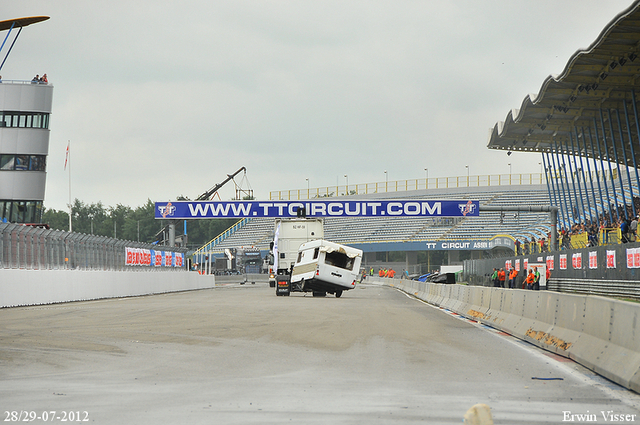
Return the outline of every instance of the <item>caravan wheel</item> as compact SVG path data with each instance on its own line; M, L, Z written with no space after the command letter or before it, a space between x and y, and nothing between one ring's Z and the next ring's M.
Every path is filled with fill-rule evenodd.
M335 293L335 297L338 298L340 298L343 292L342 290L337 290Z

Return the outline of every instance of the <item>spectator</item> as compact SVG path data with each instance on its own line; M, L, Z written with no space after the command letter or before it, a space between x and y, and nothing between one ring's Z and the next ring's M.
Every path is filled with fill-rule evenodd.
M510 289L514 289L515 288L515 284L518 273L515 269L515 268L512 267L510 272L509 275L509 287Z
M493 268L493 272L491 276L491 279L494 287L498 287L499 286L498 271L496 268Z
M626 243L629 241L628 239L629 225L628 220L621 220L620 226L621 238L622 243Z
M539 284L540 280L540 274L537 269L538 268L534 266L533 268L534 280L532 287L533 290L539 290L540 286Z
M533 284L535 280L535 276L533 272L533 269L530 269L526 279L525 278L524 284L526 285L526 289L530 290L533 289Z
M505 268L501 268L499 272L498 271L499 286L503 288L505 287L506 273L504 269Z

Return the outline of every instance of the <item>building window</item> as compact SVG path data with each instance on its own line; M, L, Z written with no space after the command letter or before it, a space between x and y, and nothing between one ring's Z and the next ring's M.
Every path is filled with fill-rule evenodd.
M0 200L0 221L6 221L14 223L40 223L42 219L43 204L42 201L20 201Z
M48 129L49 118L49 114L45 113L25 112L0 111L0 127L16 128L35 128Z
M14 170L15 155L0 155L0 170Z
M46 155L24 155L0 154L0 171L46 171Z

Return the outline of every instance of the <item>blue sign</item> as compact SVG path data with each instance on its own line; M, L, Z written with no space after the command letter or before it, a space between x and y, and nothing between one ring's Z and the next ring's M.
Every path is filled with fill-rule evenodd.
M219 201L189 201L155 202L155 219L239 218L253 217L257 218L272 217L297 217L299 209L304 209L306 217L379 217L383 216L400 217L466 217L479 215L479 201L455 200L394 200L352 201L330 200L326 201Z

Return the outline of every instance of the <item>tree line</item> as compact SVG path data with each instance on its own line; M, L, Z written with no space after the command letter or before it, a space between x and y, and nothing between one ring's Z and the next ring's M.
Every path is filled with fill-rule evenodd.
M151 243L157 240L156 235L171 221L167 220L155 220L154 213L155 205L149 198L145 204L134 209L128 206L120 205L106 207L100 202L87 204L75 198L72 208L72 227L74 232L112 237L121 239ZM239 219L230 219L190 220L187 223L188 248L198 248L217 236L236 223ZM44 209L42 222L47 224L53 229L69 231L69 211L50 209ZM183 234L183 220L176 225L176 235Z

